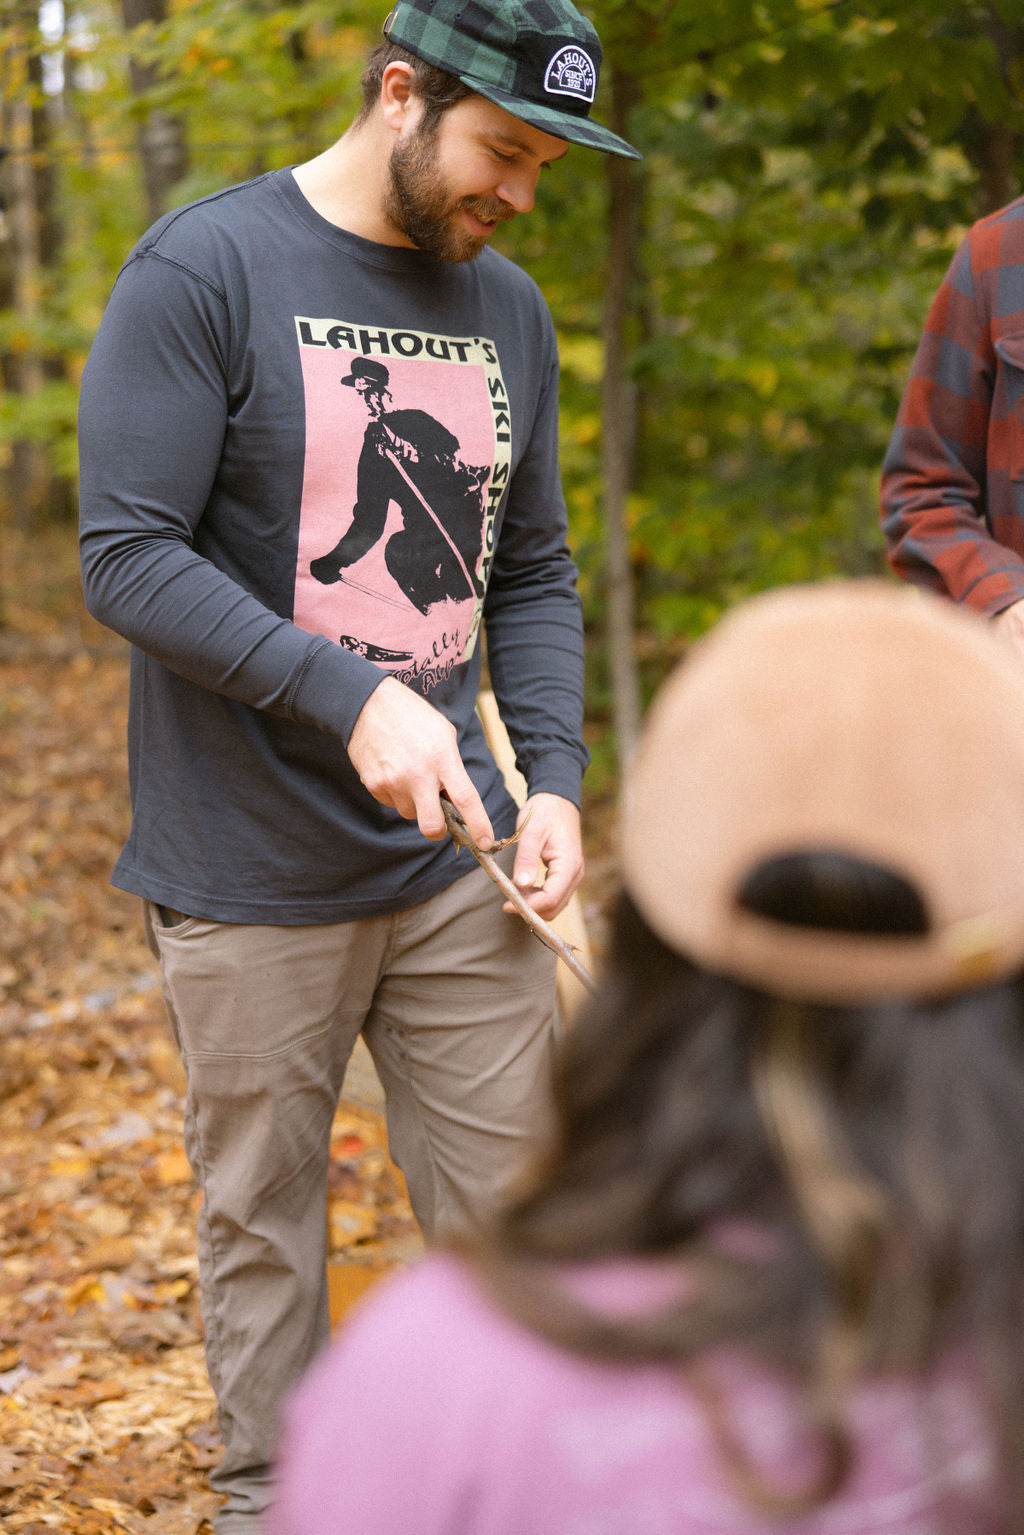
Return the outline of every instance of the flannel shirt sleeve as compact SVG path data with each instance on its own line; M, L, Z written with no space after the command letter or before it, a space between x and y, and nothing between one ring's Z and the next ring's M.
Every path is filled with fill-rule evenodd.
M996 215L976 225L955 256L929 312L883 466L881 492L883 530L892 567L905 580L940 592L990 617L1024 597L1024 537L1016 497L1024 494L1024 485L1014 485L1014 439L1023 440L1024 427L1015 419L1013 389L1005 380L1006 353L998 338L1024 318L1000 309L1007 271L1013 272L1015 287L1021 267L1021 222Z

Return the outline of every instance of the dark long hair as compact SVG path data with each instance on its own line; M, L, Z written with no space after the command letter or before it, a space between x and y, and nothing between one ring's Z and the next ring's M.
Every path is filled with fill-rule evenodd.
M606 1359L672 1361L699 1386L701 1356L718 1343L739 1343L793 1374L822 1432L823 1472L798 1500L778 1500L747 1464L712 1396L705 1398L736 1481L761 1506L781 1511L820 1503L842 1487L851 1456L843 1409L850 1385L865 1372L895 1368L924 1375L957 1342L971 1342L990 1395L1014 1532L1024 1526L1024 979L936 1002L898 1002L845 1009L784 1001L697 968L658 941L626 896L619 899L602 987L564 1041L556 1082L557 1129L551 1145L474 1260L502 1308L561 1346ZM928 919L910 888L886 870L828 854L810 856L748 883L743 902L779 920L858 931L917 932ZM557 1279L560 1265L633 1255L679 1259L693 1282L676 1305L626 1320L597 1315L567 1294ZM757 1252L745 1256L720 1240L722 1231L747 1227L761 1234Z

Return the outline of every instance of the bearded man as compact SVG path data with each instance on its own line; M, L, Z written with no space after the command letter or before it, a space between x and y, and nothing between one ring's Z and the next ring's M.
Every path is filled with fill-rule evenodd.
M538 176L574 143L634 158L637 151L590 119L601 53L594 29L567 0L399 0L365 72L363 109L344 136L314 160L223 191L162 218L140 241L120 274L84 374L80 420L83 577L90 611L133 643L129 737L133 823L113 881L139 897L187 1075L186 1146L204 1197L198 1242L208 1361L225 1454L212 1482L225 1496L217 1535L255 1535L268 1499L279 1400L326 1339L325 1208L330 1129L349 1053L362 1031L387 1094L389 1141L426 1237L491 1210L545 1113L555 1010L553 958L498 901L484 873L446 839L439 794L447 794L482 848L512 832L518 818L474 716L485 625L490 677L530 790L519 844L501 855L541 916L555 916L581 877L582 638L557 460L557 361L552 322L533 282L486 244L501 222L531 209ZM450 582L441 600L414 604L383 558L402 511L356 565L325 584L309 568L353 514L366 404L340 381L382 358L396 397L439 407L466 464L480 467L478 557L471 582ZM429 518L432 490L407 448L388 465ZM426 538L423 560L445 558Z

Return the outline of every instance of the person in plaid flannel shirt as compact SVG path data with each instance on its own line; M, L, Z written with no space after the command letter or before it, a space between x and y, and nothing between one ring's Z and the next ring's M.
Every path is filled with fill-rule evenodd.
M1024 198L976 222L956 253L928 315L882 470L882 526L892 567L905 580L937 591L993 620L1024 657Z

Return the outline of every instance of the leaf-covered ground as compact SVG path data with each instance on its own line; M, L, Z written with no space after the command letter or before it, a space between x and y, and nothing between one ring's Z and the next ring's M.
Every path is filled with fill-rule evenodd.
M184 1076L165 1023L153 960L143 944L137 902L109 887L109 873L127 828L125 648L80 612L65 539L0 570L0 1256L0 1529L22 1535L202 1535L216 1506L205 1479L220 1450L203 1359L194 1230L199 1198L181 1144ZM420 1243L371 1092L341 1101L332 1137L330 1220L332 1310L336 1316L379 1274L415 1255ZM597 851L593 890L599 893L609 860Z
M79 614L47 614L7 586L6 626L0 629L0 1529L20 1535L65 1532L69 1535L196 1535L216 1507L205 1476L220 1451L203 1359L194 1234L198 1197L182 1147L183 1073L165 1023L154 964L141 937L137 903L109 887L109 872L128 826L124 743L127 657L123 646ZM374 1276L417 1252L420 1242L396 1173L387 1158L381 1116L371 1104L344 1100L336 1119L332 1142L330 1231L334 1309L338 1313Z

